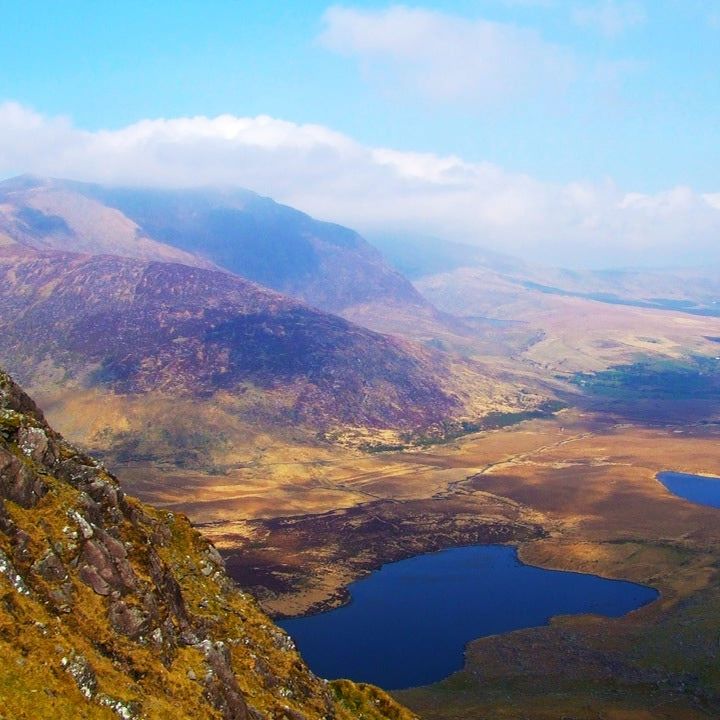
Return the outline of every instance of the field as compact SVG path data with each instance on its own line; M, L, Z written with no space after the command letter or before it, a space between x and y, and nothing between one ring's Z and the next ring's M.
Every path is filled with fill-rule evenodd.
M207 467L146 461L137 456L115 466L127 490L152 503L188 514L223 552L230 573L259 598L264 608L275 615L295 615L347 602L346 585L384 563L443 547L490 542L516 544L525 563L647 583L660 591L661 599L618 621L592 617L555 618L550 626L474 641L468 646L465 669L437 685L400 692L397 697L428 720L481 718L607 720L691 720L720 716L720 671L717 629L720 625L720 525L716 511L674 498L655 477L661 470L720 475L720 407L717 401L716 319L545 295L529 314L524 332L535 336L513 360L547 382L568 407L548 419L498 418L514 424L476 432L439 444L402 451L373 452L316 441L300 433L271 434L235 428L248 441L240 447L228 442ZM218 444L214 432L227 429L226 416L203 413L209 443ZM376 446L397 444L375 437ZM177 415L192 417L192 407Z
M605 718L634 720L713 717L720 694L720 667L717 663L717 629L720 618L720 580L717 569L720 529L715 510L693 505L670 495L654 476L664 470L719 474L717 425L647 427L588 411L564 410L551 420L533 420L415 452L305 459L297 457L282 467L287 480L278 487L260 483L261 467L254 471L254 480L240 486L229 481L206 494L188 478L177 477L176 498L167 505L187 510L224 552L232 575L262 598L265 608L276 614L297 614L346 601L345 585L383 563L436 548L479 542L509 542L519 545L521 558L531 564L644 582L660 590L661 600L619 621L588 617L558 618L548 627L476 641L468 649L466 670L437 685L398 694L401 700L427 718ZM195 502L176 501L187 491L195 492Z

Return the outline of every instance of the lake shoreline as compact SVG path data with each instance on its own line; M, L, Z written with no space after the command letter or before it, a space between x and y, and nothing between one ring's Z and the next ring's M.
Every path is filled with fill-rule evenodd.
M720 476L707 474L699 474L670 471L662 471L656 475L658 481L674 496L697 505L720 509Z
M326 677L347 677L393 690L417 687L445 679L462 668L468 644L479 639L549 625L558 616L592 615L602 618L620 617L654 602L661 596L655 588L628 581L604 578L592 574L535 567L522 561L515 545L484 544L458 547L424 554L388 564L347 588L352 602L328 612L287 619L278 623L291 635L316 674Z

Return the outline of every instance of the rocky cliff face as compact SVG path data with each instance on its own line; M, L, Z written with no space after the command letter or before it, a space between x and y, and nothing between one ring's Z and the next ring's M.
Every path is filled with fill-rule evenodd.
M219 554L190 525L185 517L161 512L123 494L115 479L98 463L73 448L47 425L36 405L4 373L0 372L0 651L0 716L11 718L213 718L229 720L318 719L410 720L413 716L379 690L345 681L329 683L314 676L305 666L289 638L260 611L252 598L236 588L226 575Z

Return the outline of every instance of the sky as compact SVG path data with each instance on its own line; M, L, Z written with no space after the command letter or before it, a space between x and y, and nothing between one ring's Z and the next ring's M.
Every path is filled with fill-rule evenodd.
M224 0L143 2L0 0L0 178L25 172L132 185L243 185L326 219L349 224L368 234L424 235L485 246L544 262L588 267L720 263L720 0L463 0L412 3Z

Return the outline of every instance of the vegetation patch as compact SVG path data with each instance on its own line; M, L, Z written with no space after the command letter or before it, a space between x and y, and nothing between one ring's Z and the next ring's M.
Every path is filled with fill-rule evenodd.
M614 366L600 372L592 373L577 373L571 381L588 395L627 399L696 400L720 400L720 358L694 355L684 359L644 358L632 364Z
M398 452L414 448L431 446L451 442L467 435L508 427L529 420L547 418L568 406L564 403L559 401L547 401L535 409L522 411L508 412L491 412L477 420L466 420L444 423L435 433L419 436L415 436L410 433L400 435L402 442L397 443L371 442L361 445L360 449L369 453Z

